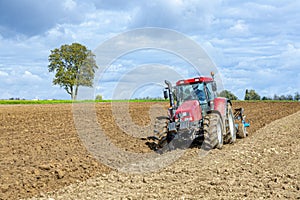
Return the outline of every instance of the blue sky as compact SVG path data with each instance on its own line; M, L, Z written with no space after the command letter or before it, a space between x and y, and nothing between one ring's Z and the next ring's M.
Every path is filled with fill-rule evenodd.
M168 0L162 1L154 0L150 1L92 0L81 1L71 0L0 0L0 99L15 97L30 99L36 98L43 99L69 99L67 93L57 86L52 85L53 74L49 73L47 67L50 50L74 42L78 42L93 50L107 40L123 32L146 27L156 27L174 30L181 33L197 42L217 66L224 88L231 91L239 97L243 99L245 88L254 89L262 96L273 96L273 94L293 94L300 90L300 1L280 0L253 1L219 0L212 1L194 0ZM173 80L165 73L159 73L159 67L155 67L151 71L151 62L160 65L168 65L172 70L181 67L181 77L197 76L185 61L171 54L154 50L142 50L121 57L113 63L103 76L102 80L96 84L97 93L101 93L106 99L113 96L112 92L120 79L120 74L133 69L137 66L144 66L136 73L142 73L140 77L145 80L144 73L148 74L147 79L160 75ZM139 96L157 96L162 93L158 86L148 88L144 85L137 89Z

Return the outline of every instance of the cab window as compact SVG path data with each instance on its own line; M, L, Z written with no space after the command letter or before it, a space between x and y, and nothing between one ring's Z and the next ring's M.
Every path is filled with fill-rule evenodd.
M207 83L206 86L206 88L207 96L209 100L213 100L214 99L213 95L212 84L211 83Z

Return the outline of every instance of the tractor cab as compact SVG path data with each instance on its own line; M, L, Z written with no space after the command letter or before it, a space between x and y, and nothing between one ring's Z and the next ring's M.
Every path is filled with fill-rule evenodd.
M216 97L216 84L214 80L213 76L211 77L199 77L177 81L176 86L172 87L170 82L166 82L168 86L164 93L165 98L169 98L171 107L170 110L170 115L176 119L174 120L179 119L179 121L187 121L185 120L192 121L201 121L203 116L205 116L207 112L214 109L214 101Z
M213 86L215 83L213 79L214 78L206 77L200 77L198 78L194 78L185 80L181 80L177 82L175 87L173 88L175 89L174 94L175 92L176 107L180 107L179 106L186 101L194 100L198 100L201 106L205 110L210 106L210 102L214 100L216 97L214 89L213 91Z

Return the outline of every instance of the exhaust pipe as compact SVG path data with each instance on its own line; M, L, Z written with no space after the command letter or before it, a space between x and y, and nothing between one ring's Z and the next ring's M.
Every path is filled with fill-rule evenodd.
M172 86L171 82L170 82L167 80L165 80L165 85L166 83L169 95L170 109L171 120L172 119L173 119L175 115L175 106L173 94L172 90Z

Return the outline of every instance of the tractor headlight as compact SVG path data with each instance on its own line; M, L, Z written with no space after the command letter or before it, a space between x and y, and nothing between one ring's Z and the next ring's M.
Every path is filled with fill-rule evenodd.
M193 121L193 118L191 117L188 117L184 118L184 121Z
M180 117L185 117L189 116L189 113L187 112L182 112Z
M190 113L188 112L182 112L178 114L179 119L182 121L191 121L192 119L192 117L190 117Z

